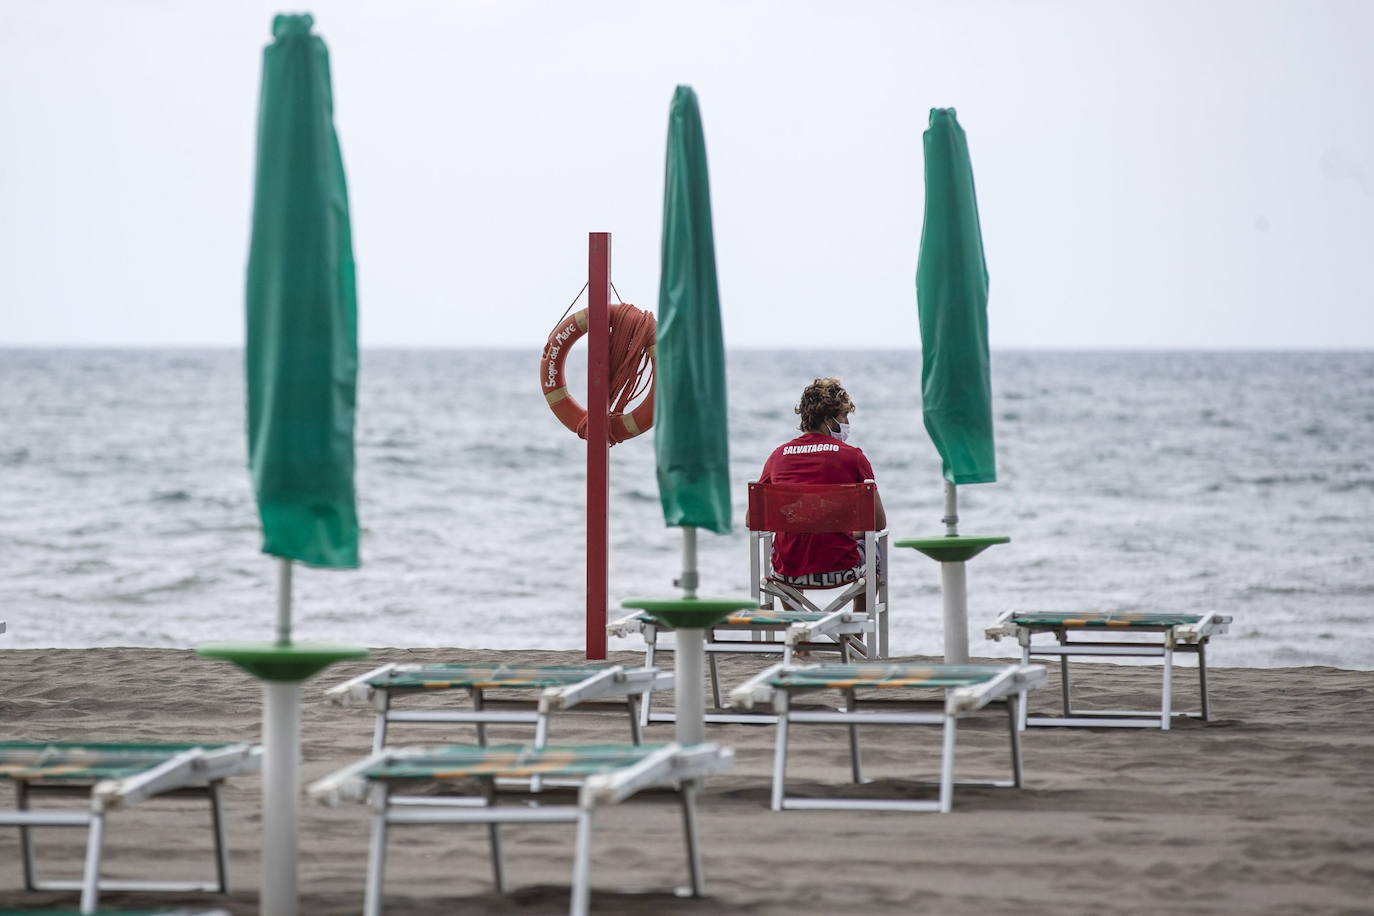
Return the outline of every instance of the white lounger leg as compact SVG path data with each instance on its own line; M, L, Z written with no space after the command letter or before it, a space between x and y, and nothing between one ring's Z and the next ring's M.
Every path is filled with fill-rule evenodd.
M704 879L696 821L695 798L699 784L694 780L687 780L681 787L681 796L685 838L686 842L690 884L692 896L699 898L705 896Z
M1028 707L1027 699L1029 694L1024 689L1019 696L1019 731L1025 731L1027 727ZM1022 635L1022 665L1030 665L1030 651L1029 636Z
M656 645L657 633L656 628L650 626L644 633L646 642L644 668L654 668L657 649ZM652 694L652 688L642 695L639 722L642 729L650 724L650 717Z
M104 813L99 811L92 814L89 827L82 888L80 900L80 911L83 915L96 913L99 887L99 878L104 827Z
M782 811L789 721L789 704L784 693L781 698L775 705L777 716L777 725L771 805L772 811Z
M1197 650L1199 673L1199 681L1201 697L1201 720L1209 721L1208 693L1206 675L1205 641L1198 643Z
M592 836L592 816L590 810L584 809L579 812L577 821L574 869L570 911L571 916L588 916L590 900L590 859Z
M852 779L855 784L862 784L861 760L858 739L857 724L851 721L848 725ZM846 702L846 710L851 713L856 710L857 702L854 689L844 691Z
M377 714L374 729L372 749L373 753L379 752L384 748L387 736L388 724L388 717L390 710L390 693L386 690L380 690L375 701L377 710Z
M943 730L941 774L939 792L939 813L950 813L952 805L954 759L957 718L951 715L946 715Z
M1161 720L1160 725L1161 730L1169 730L1171 721L1172 687L1172 671L1173 651L1172 646L1166 646L1164 653L1162 684Z
M1022 713L1020 708L1023 704L1024 692L1007 697L1008 716L1011 746L1011 758L1013 778L1012 783L1015 788L1023 788L1023 763L1021 741Z
M364 908L364 916L380 916L382 907L387 835L388 791L385 784L378 782L371 787L371 803L373 818L371 842L366 877Z

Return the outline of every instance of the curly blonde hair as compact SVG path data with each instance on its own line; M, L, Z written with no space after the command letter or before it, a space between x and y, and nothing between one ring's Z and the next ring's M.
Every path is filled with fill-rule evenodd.
M828 431L831 422L854 410L855 406L838 378L830 377L816 379L803 390L800 401L793 411L801 417L799 429L803 432Z

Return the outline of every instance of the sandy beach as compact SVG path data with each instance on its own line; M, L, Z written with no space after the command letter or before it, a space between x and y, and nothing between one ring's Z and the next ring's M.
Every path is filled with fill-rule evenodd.
M708 783L701 805L708 899L678 899L671 889L685 881L677 808L656 801L624 805L600 817L593 861L593 909L605 913L928 913L932 914L1197 913L1349 914L1374 912L1374 672L1313 668L1213 670L1213 722L1180 721L1173 731L1032 729L1025 737L1026 789L959 788L953 815L767 810L772 728L711 725L707 737L736 747L737 767ZM0 651L0 710L9 740L256 741L261 727L258 684L236 669L179 650L119 649ZM571 863L571 827L507 828L507 870L515 893L501 898L490 888L484 830L412 828L396 831L388 865L388 914L563 912ZM381 649L366 663L341 664L304 686L303 743L307 781L363 755L369 746L371 715L326 704L322 689L382 661L577 663L576 653ZM208 815L188 801L142 804L110 817L106 876L198 878L210 871ZM332 809L302 800L300 873L303 913L334 916L361 910L368 814L362 805ZM104 906L215 905L235 914L256 913L259 797L256 775L231 781L227 795L234 890L228 897L105 893ZM865 762L876 783L859 791L921 797L931 790L906 780L930 777L937 762L935 729L870 730L864 738ZM811 726L794 734L792 764L796 792L845 792L847 751L842 730ZM1155 669L1100 664L1074 680L1082 705L1105 699L1143 708L1158 689ZM1004 718L990 717L960 729L960 777L999 776L1004 759ZM17 830L0 831L0 910L75 904L75 894L22 892ZM85 832L49 830L39 840L45 875L78 872ZM555 723L554 741L625 741L623 717L569 716ZM396 726L393 743L469 741L472 733L458 726ZM1048 710L1058 697L1054 671L1031 707ZM722 667L733 684L759 662L730 659ZM1180 704L1196 701L1191 668L1178 678ZM670 740L672 726L656 725L647 739ZM635 663L639 653L618 652L612 660Z

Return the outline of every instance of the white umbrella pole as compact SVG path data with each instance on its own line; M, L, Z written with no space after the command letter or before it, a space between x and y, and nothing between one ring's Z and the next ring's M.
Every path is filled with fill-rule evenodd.
M676 635L674 702L675 706L676 739L679 744L692 745L704 742L704 630L693 628L679 628ZM683 526L683 572L678 584L683 588L684 598L696 598L698 580L696 527Z
M292 590L292 561L285 558L278 558L277 641L278 645L289 645L291 641Z
M260 911L263 916L296 916L298 908L297 869L297 800L299 789L300 724L299 681L264 681L263 827L261 857L261 888Z
M300 730L299 681L264 681L264 747L262 785L263 822L260 909L263 916L296 916L298 908L297 870L297 798L299 791ZM277 640L279 646L290 646L292 605L292 561L279 557Z
M968 664L967 599L966 570L964 561L940 563L941 570L944 628L944 660L946 664ZM954 483L946 481L944 485L944 503L945 513L943 519L946 536L958 536L957 489Z
M683 597L687 599L693 599L697 597L697 588L699 581L697 554L697 529L693 526L684 526L682 530L683 538L683 571L680 579L676 582L683 590Z

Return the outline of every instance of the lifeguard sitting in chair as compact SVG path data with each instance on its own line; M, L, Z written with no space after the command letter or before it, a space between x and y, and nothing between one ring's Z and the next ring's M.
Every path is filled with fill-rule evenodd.
M877 643L863 646L865 656L887 655L885 559L887 544L885 512L875 484L872 466L862 451L846 442L854 404L837 378L821 378L806 387L794 412L800 415L802 435L778 446L766 461L758 481L750 484L748 526L751 531L751 581L762 607L772 607L776 598L789 610L833 614L853 603L853 613L877 624ZM804 592L826 590L826 604L818 604ZM808 635L818 635L812 626Z

